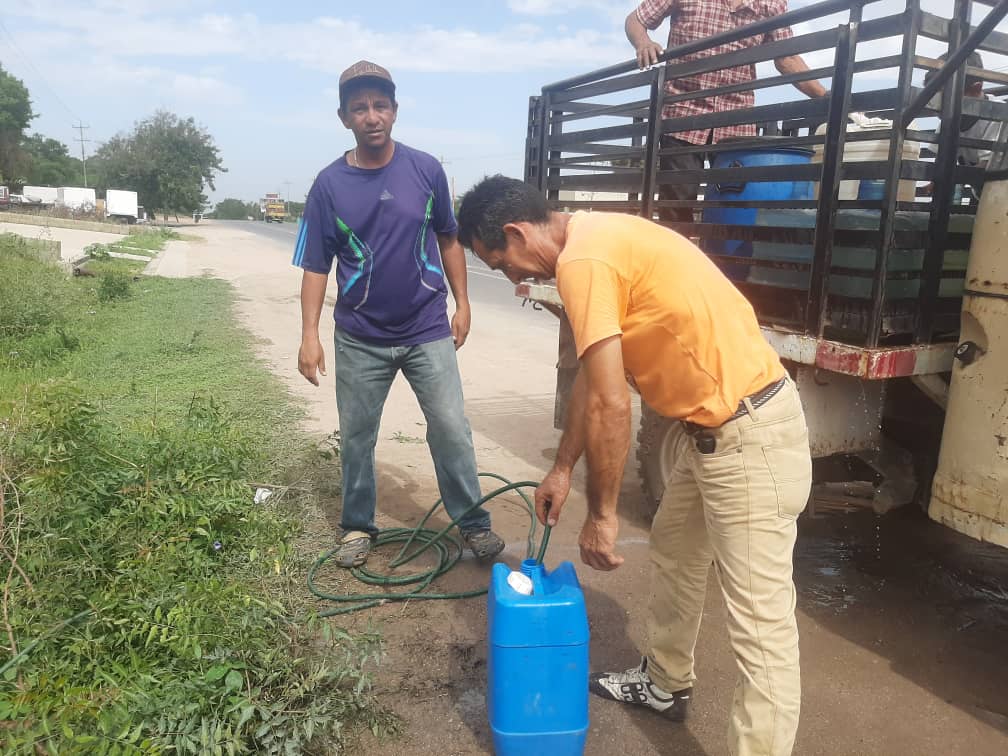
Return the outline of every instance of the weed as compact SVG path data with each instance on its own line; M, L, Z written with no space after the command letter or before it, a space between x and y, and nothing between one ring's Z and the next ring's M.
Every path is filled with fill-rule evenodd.
M284 487L284 469L304 456L304 470L319 467L319 450L302 450L295 433L299 414L271 376L256 366L249 337L232 322L232 291L218 280L152 280L114 307L100 306L91 279L63 279L60 316L39 309L47 327L22 314L24 327L0 340L0 348L25 351L35 338L59 332L55 323L87 321L86 331L64 334L67 348L45 363L0 361L0 649L0 724L4 751L60 753L290 753L338 751L357 724L388 734L397 724L374 704L367 670L381 658L377 635L350 635L320 620L291 621L310 609L302 587L307 558L294 548L302 520L294 485ZM254 505L254 482L269 475L284 493ZM95 262L100 275L131 270L126 260ZM36 279L47 274L34 260ZM325 453L338 457L337 441Z
M113 302L118 300L127 298L130 294L130 278L124 273L117 271L108 271L101 275L97 292L98 300L104 302Z
M336 430L324 438L319 444L317 448L317 453L320 459L327 462L334 461L340 457L341 441L339 431Z
M47 331L33 334L21 339L0 339L0 367L11 368L28 367L56 362L80 347L80 338L66 330L61 326L57 326Z
M253 445L213 400L195 397L179 424L148 425L140 432L113 427L75 384L54 381L37 389L14 408L4 450L7 497L19 502L4 522L4 533L18 531L19 567L25 576L11 579L12 594L24 596L10 605L9 622L14 654L32 642L43 628L61 628L7 670L0 686L0 718L16 724L7 734L24 745L48 742L56 731L67 746L108 747L113 741L153 751L174 749L182 754L253 748L264 753L299 752L319 735L333 735L334 723L357 720L371 705L364 666L378 659L377 638L355 638L330 630L319 650L316 635L321 623L290 624L287 607L273 598L294 570L294 557L286 545L296 530L292 517L273 506L253 506L247 480ZM70 629L65 619L88 613Z
M72 295L66 274L59 266L42 262L35 257L30 243L12 235L0 236L0 279L4 283L0 288L0 337L10 337L19 338L46 331L67 321L67 298Z
M391 439L400 443L407 444L422 444L426 442L423 439L407 435L397 430L392 436Z
M110 245L99 243L93 243L85 247L83 251L91 258L97 260L107 260L111 258L109 251L110 251Z
M167 241L180 239L182 235L169 229L158 229L135 233L112 245L119 251L134 253L146 251L152 253L162 249Z

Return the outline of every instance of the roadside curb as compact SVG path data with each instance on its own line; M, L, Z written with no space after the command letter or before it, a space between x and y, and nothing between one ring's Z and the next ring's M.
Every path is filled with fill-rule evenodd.
M0 214L0 222L16 224L99 232L124 235L147 232L147 228L139 228L125 224L104 223L92 221L82 221L38 215L5 212Z
M148 263L140 273L140 275L149 276L154 276L158 275L158 271L164 251L162 248L154 257L150 258Z

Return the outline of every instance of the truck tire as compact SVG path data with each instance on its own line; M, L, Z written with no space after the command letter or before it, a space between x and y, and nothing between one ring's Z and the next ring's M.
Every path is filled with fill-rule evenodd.
M638 517L642 524L651 523L663 496L668 475L667 461L672 456L665 453L671 437L671 431L676 421L658 414L643 404L641 418L637 437L638 443L637 454L638 470L642 491L637 512Z

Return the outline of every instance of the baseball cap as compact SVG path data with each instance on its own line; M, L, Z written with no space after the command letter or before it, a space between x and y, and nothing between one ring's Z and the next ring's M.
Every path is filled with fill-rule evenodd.
M395 93L395 85L388 70L370 61L362 60L353 64L340 75L339 82L339 92L341 105L344 101L346 88L351 84L373 84L389 91L394 99Z

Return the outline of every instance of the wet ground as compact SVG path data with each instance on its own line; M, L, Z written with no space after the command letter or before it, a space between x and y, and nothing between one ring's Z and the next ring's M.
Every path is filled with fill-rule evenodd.
M838 635L887 660L889 669L992 728L989 750L982 742L980 752L1008 753L1008 549L979 543L933 522L911 506L880 517L869 511L802 518L795 556L795 577L801 612Z
M913 508L906 508L880 518L867 510L805 517L800 521L800 539L795 553L796 583L804 604L809 611L819 610L842 614L853 608L880 601L885 603L896 594L917 599L936 608L962 631L972 628L1008 632L1008 549L977 542L938 525Z
M803 678L803 711L795 753L832 755L966 754L984 756L1008 753L1008 551L969 540L927 519L921 511L906 508L881 517L861 509L801 518L795 560ZM371 618L381 623L389 646L389 660L380 676L379 689L408 725L406 733L398 742L362 742L360 754L492 754L483 696L486 681L485 614L480 601L396 608ZM690 719L685 726L669 724L654 714L592 699L587 756L618 754L712 755L725 753L725 731L736 673L725 629L725 609L712 577L697 652L698 684ZM622 668L633 663L644 641L648 572L644 534L628 523L620 542L628 562L617 572L603 575L580 567L592 631L591 658L594 669ZM480 578L480 567L470 561L448 580L459 588ZM551 551L554 559L575 558L563 539ZM629 480L624 495L634 496ZM521 550L512 545L510 560Z

